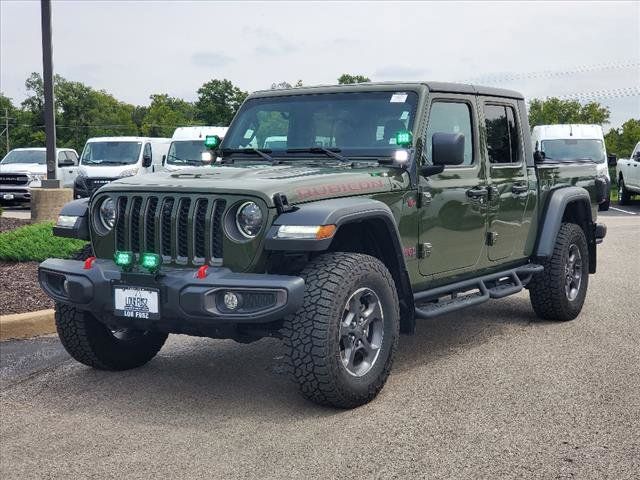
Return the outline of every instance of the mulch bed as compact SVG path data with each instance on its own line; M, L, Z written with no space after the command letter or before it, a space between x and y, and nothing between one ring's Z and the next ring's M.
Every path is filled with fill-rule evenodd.
M37 277L38 262L10 262L0 261L0 315L34 311L53 308L53 302L41 289ZM0 233L8 231L29 224L30 220L1 217L0 222Z
M21 219L1 217L0 220L0 233L14 229L29 224L31 220L25 219Z
M34 311L53 308L53 302L41 289L37 277L37 272L38 262L0 262L0 315L29 312Z

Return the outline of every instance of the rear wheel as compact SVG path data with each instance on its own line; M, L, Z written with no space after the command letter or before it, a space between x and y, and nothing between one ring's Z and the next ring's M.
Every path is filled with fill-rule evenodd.
M618 200L620 205L626 205L630 202L631 198L631 193L627 190L623 177L620 177L619 181L618 182Z
M112 329L96 319L94 315L89 312L80 310L72 306L57 303L55 309L55 318L57 330L61 342L67 351L75 360L94 368L104 370L125 370L134 368L144 365L156 355L163 345L167 338L167 334L163 333L138 330L129 328L117 329Z
M383 387L389 374L397 345L399 330L399 310L398 299L393 278L383 263L371 256L352 253L327 253L309 263L302 273L306 283L304 303L299 311L285 320L282 332L292 373L303 395L316 403L342 408L353 408L366 403L373 399Z
M539 318L549 320L558 320L562 321L571 320L577 317L581 310L585 300L589 277L589 257L587 243L584 232L580 226L570 223L563 223L558 233L552 256L542 263L544 267L543 272L535 275L529 285L530 297L533 308Z

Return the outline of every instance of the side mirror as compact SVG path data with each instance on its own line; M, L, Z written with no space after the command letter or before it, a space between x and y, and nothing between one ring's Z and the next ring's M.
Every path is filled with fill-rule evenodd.
M434 166L459 165L464 164L464 158L465 138L463 134L459 133L453 133L435 132L432 137L432 162Z
M545 159L545 155L544 152L537 150L535 150L533 155L535 164L536 163L543 163Z
M166 155L162 155L162 165L165 165L166 161Z
M617 165L617 156L614 154L609 154L607 157L608 162L608 166L613 167Z
M152 164L152 158L151 154L146 153L144 154L143 155L143 159L142 166L146 168L150 167Z

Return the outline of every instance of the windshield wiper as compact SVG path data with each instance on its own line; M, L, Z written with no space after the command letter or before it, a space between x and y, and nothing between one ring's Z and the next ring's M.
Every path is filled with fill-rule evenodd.
M328 148L316 146L317 147L299 148L291 148L286 150L287 153L321 153L345 163L349 163L351 161L349 159L338 153L342 150L339 148Z
M259 156L273 164L277 164L279 162L269 155L267 154L272 153L272 149L266 149L244 148L222 148L221 152L223 156L226 155L235 153L244 154L254 154Z
M176 163L182 163L190 165L194 165L196 166L204 163L200 160L190 159L186 159L175 156L177 155L169 154L167 159L173 159L177 161Z

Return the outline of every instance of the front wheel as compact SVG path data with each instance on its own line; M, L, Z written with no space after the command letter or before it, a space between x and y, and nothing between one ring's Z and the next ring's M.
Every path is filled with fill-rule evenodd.
M285 319L282 331L287 354L293 375L303 396L319 404L342 408L353 408L371 401L383 387L390 372L397 345L399 330L399 307L397 294L393 278L383 263L377 259L368 255L352 253L327 253L308 263L301 275L305 280L305 295L303 305L297 313Z
M620 205L628 205L631 199L631 195L629 191L627 190L626 186L622 177L621 176L618 182L618 200Z
M91 367L102 370L126 370L142 366L152 359L159 351L167 339L167 334L163 333L137 330L129 328L117 329L112 329L97 320L93 314L65 304L55 303L55 319L58 335L63 346L72 357L79 362Z
M543 262L544 269L541 273L534 275L529 285L531 303L538 317L542 319L563 321L572 320L580 313L585 300L589 277L589 254L585 234L581 227L572 223L563 223L558 233L552 256Z

